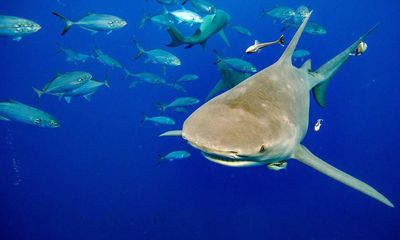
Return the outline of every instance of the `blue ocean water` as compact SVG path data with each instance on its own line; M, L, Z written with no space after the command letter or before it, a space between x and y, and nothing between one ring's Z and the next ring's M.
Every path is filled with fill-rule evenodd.
M144 11L154 14L162 11L162 6L155 1L93 0L82 1L56 0L19 1L1 0L0 14L18 16L33 20L43 26L40 31L17 42L6 38L0 38L1 70L0 99L14 99L49 112L60 121L61 128L45 129L14 122L0 122L0 239L225 239L400 239L399 189L398 134L400 76L398 18L400 4L396 1L281 1L277 2L253 0L243 1L214 0L213 4L231 14L231 24L244 26L250 29L254 36L243 36L227 28L226 33L233 47L227 48L219 36L212 36L204 50L200 45L190 49L165 47L171 40L166 32L149 23L142 30L138 27ZM230 168L210 162L183 140L176 138L158 138L159 133L180 127L188 114L169 113L178 123L173 127L140 123L143 112L150 115L159 114L154 104L170 101L179 96L193 96L203 100L220 78L215 63L216 58L212 50L216 49L225 56L242 58L252 63L260 70L275 62L283 52L283 48L274 46L254 55L245 55L244 50L256 40L274 40L280 36L282 25L267 17L260 17L262 7L269 9L277 4L295 7L303 4L314 10L312 20L327 28L327 35L318 36L303 34L298 47L310 50L314 69L321 65L347 47L376 23L381 23L367 39L368 49L363 56L350 59L333 78L328 88L328 107L320 108L311 100L309 132L303 142L315 154L335 166L372 185L390 199L397 208L390 208L295 161L289 161L287 170L275 172L262 167L244 168ZM124 72L119 69L112 69L93 60L77 65L66 62L63 54L57 52L57 43L84 53L92 53L95 46L118 60L133 73L147 71L162 75L163 71L159 65L145 64L143 59L134 60L135 53L134 38L146 49L159 47L172 52L182 60L182 66L166 69L166 79L172 81L187 73L197 74L201 78L185 85L188 93L181 93L163 86L143 85L129 89L130 79L124 79ZM69 104L47 94L39 100L31 87L42 87L59 72L88 70L98 81L108 77L111 87L100 89L89 102L82 98L73 99ZM110 34L100 33L93 35L75 26L64 36L59 36L64 24L50 13L55 10L72 19L77 19L89 12L114 14L127 20L127 26ZM157 165L158 155L184 148L192 154L190 158ZM311 128L318 118L324 119L321 130L315 133ZM288 43L296 30L290 28L284 32Z

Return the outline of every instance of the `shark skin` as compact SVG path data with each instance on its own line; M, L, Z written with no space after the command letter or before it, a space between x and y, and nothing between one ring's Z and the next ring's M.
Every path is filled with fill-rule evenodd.
M224 32L224 28L229 24L230 18L229 14L222 10L217 10L214 14L205 16L202 23L196 31L192 36L183 36L181 32L174 26L170 25L167 30L170 36L171 36L172 42L166 46L172 47L176 47L184 44L188 45L184 48L190 48L195 45L199 44L205 47L207 40L215 34L218 33L224 41L229 48L230 44Z
M164 136L181 136L191 145L199 150L209 160L226 166L237 167L244 167L285 163L289 159L294 159L318 171L391 207L395 207L388 199L369 185L335 168L314 155L301 143L307 132L309 121L310 91L313 91L315 99L321 107L325 105L326 88L330 79L349 58L349 53L353 52L370 31L342 52L315 71L311 71L311 62L307 61L301 68L297 68L292 65L292 55L297 45L299 39L310 17L311 12L304 20L281 57L277 62L252 76L231 89L205 103L187 118L183 125L182 132L176 130Z

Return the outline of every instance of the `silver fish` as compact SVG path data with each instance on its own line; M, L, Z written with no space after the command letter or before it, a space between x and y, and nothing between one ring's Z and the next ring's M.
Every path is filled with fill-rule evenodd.
M69 62L76 64L79 62L85 63L87 60L88 59L93 58L93 56L91 55L84 54L77 52L76 51L72 49L64 48L59 44L57 42L58 49L58 53L62 52L63 53L66 55L66 61Z
M170 108L183 107L192 106L200 102L199 99L192 97L180 97L178 98L177 98L168 104L160 104L159 107L160 111L163 112Z
M93 35L99 31L105 31L109 34L114 30L120 29L126 26L127 22L123 19L115 16L104 14L99 14L91 13L74 22L55 12L51 13L56 16L62 20L66 23L66 25L61 34L62 35L66 34L72 26L76 25L84 29L90 31Z
M95 51L95 56L98 61L103 64L111 67L112 69L117 68L123 68L123 66L115 59L108 55L104 53L98 48L96 48Z
M5 121L16 121L41 127L46 128L56 128L60 126L58 122L54 117L47 113L43 111L33 107L24 104L14 100L10 100L5 102L0 102L0 120Z
M214 51L215 55L216 53L217 59L216 63L222 62L227 65L231 68L239 72L246 73L253 73L257 72L257 69L250 63L244 60L237 58L222 58L215 49Z
M125 69L126 78L129 77L137 78L139 79L138 81L134 81L130 84L130 88L136 87L138 83L146 83L156 85L166 85L167 83L165 79L155 74L147 72L137 73L132 73Z
M65 92L59 97L63 97L66 102L70 104L71 98L72 97L82 96L88 101L90 101L93 94L97 92L100 87L105 86L109 88L110 86L107 79L102 82L96 81L94 80L90 80L80 87L67 92Z
M138 41L134 41L136 46L138 50L138 52L134 59L139 59L142 55L146 55L148 57L147 58L144 63L148 63L150 62L156 64L160 64L168 66L180 66L181 62L179 58L171 53L167 51L160 49L145 50L136 42Z
M20 41L23 37L34 33L40 30L41 26L38 24L30 20L13 16L0 15L0 36L3 37L9 37L16 41Z
M209 2L205 0L184 0L182 3L182 5L187 4L185 3L190 2L192 6L198 10L199 11L203 13L210 14L214 14L216 11L216 9L214 5Z
M39 98L44 94L49 94L58 96L63 93L80 87L90 80L92 79L92 75L89 73L80 71L77 71L73 72L69 72L61 74L57 74L57 76L40 90L33 88L34 90L37 94Z
M194 74L187 74L183 76L177 80L175 81L179 83L180 82L188 82L193 81L199 78L200 77Z

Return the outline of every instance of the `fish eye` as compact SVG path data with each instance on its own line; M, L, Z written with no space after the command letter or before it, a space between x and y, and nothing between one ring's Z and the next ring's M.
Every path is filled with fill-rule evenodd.
M34 123L37 125L40 125L42 122L42 120L38 118L34 119Z

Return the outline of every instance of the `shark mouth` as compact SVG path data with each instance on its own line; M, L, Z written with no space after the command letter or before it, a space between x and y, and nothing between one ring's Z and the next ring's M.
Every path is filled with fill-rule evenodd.
M254 166L265 165L265 163L249 159L244 160L240 158L240 156L229 157L210 153L204 152L202 151L203 156L209 160L216 163L227 166L236 167L249 167Z

